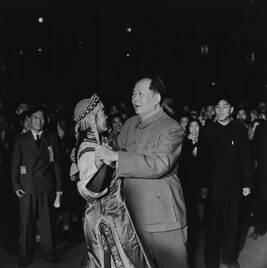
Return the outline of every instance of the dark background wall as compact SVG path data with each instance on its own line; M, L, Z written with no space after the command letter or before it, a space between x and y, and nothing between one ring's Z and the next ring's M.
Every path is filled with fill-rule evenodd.
M71 106L82 97L89 97L93 92L97 92L105 102L113 103L123 100L129 101L135 81L145 75L159 75L165 82L170 96L178 95L177 103L199 107L215 100L218 96L229 95L237 101L247 101L253 104L267 99L267 6L265 2L257 1L197 1L145 0L141 1L127 0L123 1L57 0L1 0L0 5L0 97L12 103L24 99L34 102L63 103ZM208 54L201 52L201 48L208 44ZM44 19L43 24L38 21L39 17Z

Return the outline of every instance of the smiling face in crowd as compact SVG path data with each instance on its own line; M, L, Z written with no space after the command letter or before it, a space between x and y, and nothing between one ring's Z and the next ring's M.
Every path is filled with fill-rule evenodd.
M38 133L40 131L44 128L45 120L45 116L43 111L36 111L36 112L32 114L30 118L31 128L33 131Z

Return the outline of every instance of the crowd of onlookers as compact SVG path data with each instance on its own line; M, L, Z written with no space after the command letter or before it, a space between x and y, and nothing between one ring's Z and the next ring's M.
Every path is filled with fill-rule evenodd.
M185 135L180 160L180 166L178 172L178 176L181 181L184 193L187 210L189 211L188 217L193 217L188 221L196 223L193 230L197 231L201 227L205 228L204 213L205 202L201 198L199 194L198 175L195 167L198 154L198 137L200 132L203 127L216 121L215 105L211 104L204 106L200 109L192 109L186 105L178 107L173 98L165 98L162 105L164 109L169 115L180 123L184 130ZM2 245L7 252L11 254L17 254L19 242L19 213L17 199L13 192L10 177L10 159L12 152L12 145L15 136L30 130L30 122L28 112L32 104L25 102L20 102L12 112L0 101L0 181L1 185L0 202L0 212L2 216L0 223L0 237ZM72 112L68 112L63 105L58 105L52 109L42 103L43 108L46 112L46 129L57 134L61 142L63 152L64 174L64 185L62 205L56 211L57 218L55 223L64 241L72 242L75 234L82 234L82 220L85 203L79 195L76 188L76 182L71 180L69 173L71 163L70 156L71 151L76 142ZM267 103L262 102L254 107L250 107L246 105L236 105L234 111L231 116L231 120L238 122L246 127L249 139L252 143L256 127L266 120L267 112ZM127 107L126 102L121 102L117 104L113 103L106 107L109 127L108 138L111 147L126 119L132 115L131 107ZM255 195L252 194L245 211L248 226L254 226L253 214L255 206ZM38 233L38 221L36 225L37 230L36 243L41 243L41 239ZM195 207L191 205L194 201L197 205L197 209L196 213L190 213ZM259 234L255 232L250 236L255 239ZM252 160L253 162L253 150L251 149Z
M2 216L0 223L0 242L4 249L10 254L18 254L19 241L20 237L20 216L18 202L18 198L13 192L10 173L10 164L12 156L12 147L15 137L30 130L31 129L30 120L30 111L32 107L36 106L24 101L17 104L14 110L6 106L4 102L0 101L0 181L1 185L0 189L0 212ZM60 208L55 209L56 213L55 227L57 230L56 234L60 234L61 239L67 242L72 242L76 236L83 233L82 226L82 221L84 210L86 203L77 191L76 183L77 178L70 178L71 153L76 143L76 139L74 129L73 112L69 112L64 105L57 105L53 108L49 108L45 103L40 103L38 107L45 111L46 119L45 129L50 132L57 134L61 144L64 181L64 188ZM124 121L130 116L130 112L123 101L120 104L107 106L109 117L109 129L108 137L110 145L112 146L113 141L119 133ZM41 240L39 229L39 220L36 223L36 244L40 246Z

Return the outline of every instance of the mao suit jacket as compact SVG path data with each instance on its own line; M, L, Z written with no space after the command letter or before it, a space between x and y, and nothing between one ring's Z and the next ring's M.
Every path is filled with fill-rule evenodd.
M123 195L134 223L139 230L150 232L159 232L183 228L186 224L186 215L183 195L180 182L177 176L178 160L181 150L183 138L183 130L179 123L167 115L161 108L158 112L144 121L137 115L130 118L125 122L117 140L118 152L118 159L116 175L123 178Z
M242 188L253 188L253 177L251 155L250 146L246 127L235 122L229 122L226 126L222 125L218 122L216 122L203 127L200 131L198 147L198 171L202 187L208 188L208 195L218 199L229 198L242 198Z
M60 144L56 135L44 131L42 135L39 149L38 149L32 133L33 132L29 131L23 134L17 135L14 141L11 160L11 178L14 192L20 189L24 190L26 194L47 194L58 191L63 191L63 182L61 160Z

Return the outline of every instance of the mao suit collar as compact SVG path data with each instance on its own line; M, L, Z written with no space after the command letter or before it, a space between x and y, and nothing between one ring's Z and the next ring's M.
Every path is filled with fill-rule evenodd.
M164 114L163 108L160 108L159 111L154 114L148 118L142 121L140 117L139 125L139 128L143 128L147 127L147 126L161 118Z

